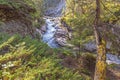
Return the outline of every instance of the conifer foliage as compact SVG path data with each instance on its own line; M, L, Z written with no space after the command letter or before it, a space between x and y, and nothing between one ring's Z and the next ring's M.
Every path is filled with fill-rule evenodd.
M56 79L63 80L65 79L70 80L68 79L82 80L82 78L76 71L75 73L71 70L60 65L60 61L56 56L57 52L54 50L50 49L47 45L40 41L36 39L34 39L34 40L29 37L22 37L19 35L15 35L11 37L4 34L0 34L0 79L5 80L17 80L15 79L24 80L58 80Z

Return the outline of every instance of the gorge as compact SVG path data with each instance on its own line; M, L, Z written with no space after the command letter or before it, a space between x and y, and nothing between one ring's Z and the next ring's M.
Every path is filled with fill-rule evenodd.
M58 2L57 5L54 7L49 9L49 7L45 12L45 17L44 15L45 25L39 30L38 28L37 31L41 33L42 38L43 42L47 43L51 48L57 48L61 46L64 46L71 45L67 43L67 37L66 37L70 32L69 33L66 27L63 27L65 26L61 24L61 19L60 19L62 15L63 9L65 9L65 0L60 0L59 4Z
M73 47L73 45L69 44L67 41L67 35L70 36L72 35L68 35L72 33L67 30L69 29L63 26L65 25L62 25L61 20L63 10L65 10L66 3L65 0L59 0L59 4L58 2L57 5L51 8L49 5L50 9L49 7L45 12L44 21L45 19L45 25L40 29L36 29L36 31L38 31L41 35L41 39L42 37L43 42L47 43L49 47L50 46L52 48L57 48L67 46ZM107 54L107 61L105 61L109 64L115 63L116 64L120 64L120 59L116 56L111 54ZM90 50L92 48L96 49L96 45L94 43L89 45L89 44L90 43L86 44L86 49L88 46L88 50ZM55 4L54 2L51 4Z

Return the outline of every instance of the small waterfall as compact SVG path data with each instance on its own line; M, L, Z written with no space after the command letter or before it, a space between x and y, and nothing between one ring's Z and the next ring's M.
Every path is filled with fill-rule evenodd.
M65 8L65 0L60 0L58 4L57 2L57 6L52 8L51 10L51 8L49 9L45 12L45 18L44 16L45 22L45 26L42 26L46 28L44 29L46 29L44 33L40 34L42 35L42 38L43 42L47 43L51 48L57 48L61 46L65 46L68 45L66 36L68 33L67 28L65 29L66 28L62 26L61 28L61 24L60 17L61 17L63 8ZM41 33L41 31L37 29L38 32Z
M55 40L55 37L54 36L57 29L54 27L58 27L57 26L53 21L49 19L45 19L46 21L46 28L47 28L45 33L43 34L42 38L43 42L47 43L51 48L56 48L60 47L60 44L59 46Z

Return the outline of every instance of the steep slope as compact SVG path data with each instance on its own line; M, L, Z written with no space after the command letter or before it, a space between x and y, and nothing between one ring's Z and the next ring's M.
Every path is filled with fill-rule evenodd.
M48 1L45 2L47 2L46 6L45 15L48 16L54 16L52 17L57 16L61 16L62 14L62 12L65 7L65 0L52 0ZM48 5L47 6L47 4L48 4Z
M3 32L10 34L20 34L24 36L27 35L32 35L30 36L35 37L35 28L34 26L36 25L33 25L39 23L34 21L38 21L39 18L40 20L40 15L37 19L36 14L40 14L36 11L36 8L32 6L34 6L34 5L32 1L18 0L14 0L8 1L10 0L6 0L4 1L0 1L0 23L1 21L0 27L0 31Z

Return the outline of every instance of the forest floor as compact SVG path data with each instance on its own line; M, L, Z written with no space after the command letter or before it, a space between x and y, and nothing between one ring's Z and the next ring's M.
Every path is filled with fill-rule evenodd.
M112 67L108 67L107 74L107 78L108 76L109 80L120 80L120 65L116 65Z
M94 57L89 55L85 56L78 56L77 58L72 56L66 56L63 54L59 54L58 57L62 59L62 60L61 64L65 67L72 69L76 72L76 71L80 71L79 72L82 76L87 77L87 76L93 79L94 77L95 62L95 58ZM120 65L112 64L110 65L108 65L107 70L107 80L120 80Z

